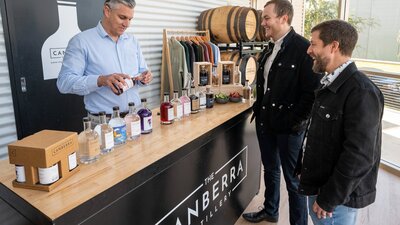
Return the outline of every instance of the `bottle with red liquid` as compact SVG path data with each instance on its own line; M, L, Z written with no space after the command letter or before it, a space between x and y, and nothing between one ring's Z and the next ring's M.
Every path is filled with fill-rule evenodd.
M162 125L172 124L174 119L174 108L172 104L170 103L169 98L169 94L170 93L166 92L164 94L164 101L161 103L160 108L160 121Z

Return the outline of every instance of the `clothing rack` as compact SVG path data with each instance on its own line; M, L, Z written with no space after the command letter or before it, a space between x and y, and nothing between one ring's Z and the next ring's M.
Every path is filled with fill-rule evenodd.
M163 100L164 88L164 81L166 72L164 68L165 63L167 66L168 74L169 86L170 96L173 96L174 86L173 88L173 83L172 68L170 56L170 51L168 43L168 39L174 36L191 36L189 37L198 36L203 36L205 37L205 41L210 41L210 35L209 30L202 31L180 30L174 30L164 29L163 32L163 41L162 56L161 77L161 83L160 102L164 101Z

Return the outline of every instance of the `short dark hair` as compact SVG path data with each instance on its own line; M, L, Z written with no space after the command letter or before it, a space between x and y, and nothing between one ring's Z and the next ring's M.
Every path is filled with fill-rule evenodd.
M288 23L290 26L293 18L293 16L294 12L292 3L287 0L269 0L264 6L264 8L269 5L274 4L275 6L274 10L278 17L280 17L284 15L288 15Z
M135 0L105 0L104 4L109 6L110 8L114 9L117 4L122 4L130 8L134 8L136 5L136 4Z
M319 38L321 39L325 46L336 40L339 44L339 49L342 54L347 56L351 56L354 49L356 45L358 38L358 34L356 28L349 23L345 21L336 19L337 20L331 20L325 21L315 26L311 30L310 32L319 31Z

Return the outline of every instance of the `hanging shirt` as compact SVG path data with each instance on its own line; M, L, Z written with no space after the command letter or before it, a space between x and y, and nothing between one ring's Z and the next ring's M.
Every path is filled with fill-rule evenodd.
M113 106L119 106L121 112L128 111L128 102L134 102L137 106L141 105L139 91L140 81L134 87L119 95L114 94L110 87L106 86L102 87L97 87L97 80L100 75L106 75L114 73L122 73L134 76L149 69L147 66L138 42L136 38L125 33L120 36L116 42L109 36L102 26L100 21L97 26L82 32L73 37L69 42L65 53L62 66L57 81L57 87L61 93L70 93L84 96L84 102L86 110L91 113L97 113L105 110L107 114L111 114Z

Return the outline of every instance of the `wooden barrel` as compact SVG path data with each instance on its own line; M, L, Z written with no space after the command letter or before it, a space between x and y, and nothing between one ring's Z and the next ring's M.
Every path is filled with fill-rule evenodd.
M241 79L243 86L245 82L245 80L249 80L249 84L252 84L256 77L257 65L257 61L255 57L251 55L244 55L241 59L239 51L224 51L226 52L221 52L221 61L231 61L235 62L238 67L239 65L239 71L240 69L242 75Z
M261 25L262 19L262 12L264 11L260 10L257 10L257 14L259 23L259 26L257 28L257 32L256 39L254 40L261 42L267 41L265 30L263 26Z
M231 6L225 6L203 11L200 15L198 19L198 30L210 30L210 35L213 42L222 43L237 43L240 41L251 41L255 39L257 34L257 27L259 26L259 22L256 10L252 8L247 7Z

